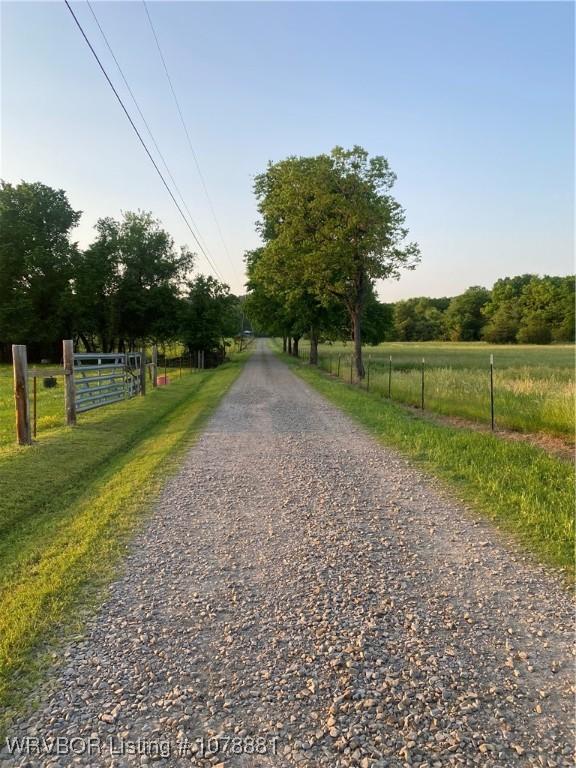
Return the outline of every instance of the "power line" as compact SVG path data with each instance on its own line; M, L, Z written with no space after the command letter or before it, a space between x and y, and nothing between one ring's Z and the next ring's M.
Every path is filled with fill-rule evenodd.
M217 229L225 252L236 279L238 279L235 268L229 253L208 189L187 127L178 98L176 94L170 74L149 12L146 0L142 1L163 67L179 116L182 125L194 160L195 165Z
M97 62L108 83L117 99L138 138L162 182L174 203L186 225L216 275L223 280L217 269L205 251L164 177L146 144L119 94L85 32L76 15L72 9L68 0L64 0L66 5L85 41Z
M198 226L168 165L161 151L153 133L146 119L131 87L104 31L96 14L90 0L86 0L87 4L105 43L113 59L126 87L155 148L158 155L178 195L181 202L205 249L208 250L206 244Z

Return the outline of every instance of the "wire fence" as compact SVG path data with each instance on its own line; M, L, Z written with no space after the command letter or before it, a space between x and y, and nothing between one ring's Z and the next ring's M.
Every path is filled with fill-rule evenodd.
M574 409L574 380L571 372L561 369L555 371L543 366L503 366L499 370L497 355L486 352L469 367L464 363L448 366L444 356L439 360L407 353L389 354L380 351L363 353L365 376L360 382L356 377L353 353L329 351L319 349L318 367L331 375L380 397L406 405L419 410L487 424L493 430L500 428L529 432L544 432L572 440L575 428ZM297 356L302 360L308 360L309 350L308 346L300 345Z

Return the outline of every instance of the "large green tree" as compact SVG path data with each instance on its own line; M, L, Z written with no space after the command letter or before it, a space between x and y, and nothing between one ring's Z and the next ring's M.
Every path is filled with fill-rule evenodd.
M1 181L0 186L0 341L7 345L11 343L25 343L29 345L31 356L59 356L61 339L71 335L73 327L71 282L73 274L76 245L70 241L71 232L78 222L81 214L72 208L64 191L54 189L39 182L33 183L22 182L16 185Z
M211 276L198 275L189 284L189 289L183 307L181 318L181 338L190 351L224 351L226 340L239 332L241 319L241 310L238 298L230 293L228 286L221 283Z
M490 292L485 288L478 286L472 286L462 294L452 299L444 315L444 325L448 338L453 341L476 341L481 339L483 326L486 321L482 311L484 306L490 301Z
M370 157L363 148L356 146L351 151L336 147L331 153L312 157L291 157L278 163L271 163L266 172L256 177L255 188L261 220L258 227L265 243L265 251L277 265L284 261L291 275L296 276L307 289L316 296L320 305L327 305L335 300L341 302L349 315L354 343L355 368L358 379L364 378L361 320L367 296L377 279L398 278L401 268L413 268L419 259L419 248L413 243L406 243L405 212L390 193L396 178L383 156Z
M131 348L150 340L164 342L176 338L180 328L180 303L193 263L193 254L185 247L177 249L173 240L150 212L124 212L122 219L104 218L99 220L96 226L97 235L95 241L78 259L75 284L80 324L78 330L87 345L93 340L104 348Z

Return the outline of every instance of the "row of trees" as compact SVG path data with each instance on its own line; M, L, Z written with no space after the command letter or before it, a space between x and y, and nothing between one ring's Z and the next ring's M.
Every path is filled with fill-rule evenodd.
M262 332L282 336L287 350L297 354L298 341L305 332L310 339L310 363L317 364L317 345L320 338L353 338L356 375L363 379L362 341L377 343L390 323L390 308L378 302L375 293L375 280L398 277L402 268L413 268L419 259L417 244L406 242L405 212L390 193L396 179L385 158L378 156L370 158L363 148L355 146L351 151L336 147L331 153L310 157L290 157L278 163L270 163L266 171L255 178L255 191L260 217L257 227L263 243L261 247L246 254L249 293L246 302L246 310L254 326Z
M490 290L475 286L454 298L431 298L421 297L400 301L390 306L392 322L385 336L387 340L412 341L440 340L469 341L483 340L492 343L521 343L544 344L552 342L573 342L575 331L575 287L574 276L559 277L526 274L498 280Z
M173 239L149 212L125 212L121 219L104 218L97 221L95 240L82 250L70 237L82 214L72 208L64 191L53 189L40 183L21 183L17 185L0 182L0 350L6 359L11 343L26 343L32 358L58 358L62 338L75 338L88 352L133 349L151 342L162 343L181 341L191 350L214 350L223 345L224 339L237 333L240 327L240 300L229 292L229 288L213 278L201 275L191 276L195 257L186 247L176 248Z

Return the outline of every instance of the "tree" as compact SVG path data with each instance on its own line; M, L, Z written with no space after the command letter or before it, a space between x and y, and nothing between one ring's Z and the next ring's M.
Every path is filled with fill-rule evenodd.
M202 350L207 352L219 350L224 351L226 339L237 334L240 324L240 308L238 298L231 294L228 286L221 283L211 276L199 275L189 283L189 291L184 304L182 316L181 337L190 351Z
M352 329L356 372L359 379L364 378L361 323L363 311L368 294L377 279L398 278L401 268L413 268L419 259L419 250L415 243L403 244L407 234L404 211L390 193L396 179L384 157L370 158L365 150L357 146L348 151L337 146L330 154L309 158L292 157L268 167L267 172L256 177L255 188L261 220L258 227L265 243L264 248L278 264L284 259L292 275L297 275L316 297L321 306L335 300L341 302L348 313Z
M493 285L489 301L483 306L482 313L486 319L486 323L482 333L483 340L493 343L515 343L520 324L522 312L519 301L523 289L534 277L531 273L517 276L500 279Z
M468 288L462 295L452 298L444 316L444 324L449 339L455 341L476 341L481 339L482 329L485 322L485 317L482 310L490 299L490 292L482 287L475 286Z
M394 323L395 339L402 341L424 341L444 338L444 314L451 300L447 298L433 299L425 297L420 297L399 301L394 307Z
M86 307L86 312L80 314L82 325L79 330L86 342L95 334L104 348L131 348L148 340L167 341L177 337L180 326L180 301L193 261L193 254L185 247L176 250L173 240L150 212L125 212L120 221L109 218L100 219L96 224L97 238L78 260L75 286L80 307Z
M81 213L72 209L64 191L54 189L39 182L13 185L2 180L0 188L0 339L5 343L27 343L33 356L46 356L59 357L61 339L71 335L73 329L71 282L76 246L70 240L71 231L78 224Z

